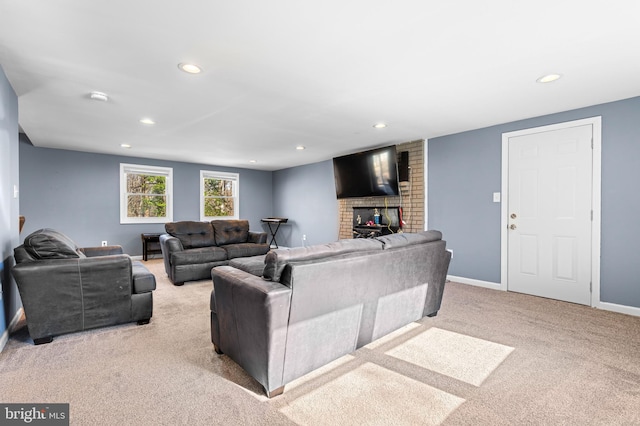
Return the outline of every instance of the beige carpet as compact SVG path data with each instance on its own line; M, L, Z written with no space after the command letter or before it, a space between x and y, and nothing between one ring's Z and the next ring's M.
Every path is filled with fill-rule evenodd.
M268 400L261 387L228 357L215 355L210 340L208 305L211 283L207 280L174 287L167 279L159 258L146 263L158 279L158 288L154 294L154 317L148 326L130 324L56 337L49 345L33 346L24 323L11 337L0 357L0 402L70 403L71 425L128 425L222 424L233 425L364 425L558 425L640 425L640 318L534 297L448 283L439 316L413 323L286 386L284 395Z

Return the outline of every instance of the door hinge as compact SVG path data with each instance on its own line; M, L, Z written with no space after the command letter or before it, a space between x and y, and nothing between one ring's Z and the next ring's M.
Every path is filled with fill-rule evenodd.
M593 211L592 209L590 213L591 219L592 222L593 220L593 215L594 217L593 212Z
M592 283L590 280L590 292L594 291L593 290L592 287Z

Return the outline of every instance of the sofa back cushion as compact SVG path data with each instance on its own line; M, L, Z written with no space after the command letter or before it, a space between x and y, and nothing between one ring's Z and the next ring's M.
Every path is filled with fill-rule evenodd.
M443 239L440 231L431 230L429 231L424 231L417 233L403 233L391 234L375 238L384 244L384 250L388 249L411 245L417 244L421 244Z
M178 222L170 222L165 224L165 229L167 233L179 239L182 244L184 249L207 247L216 245L212 226L209 222L187 221L180 221Z
M24 247L29 254L35 259L39 260L44 259L54 259L83 258L87 257L79 249L75 242L65 235L52 229L47 228L43 228L32 233L25 238L24 243Z
M288 249L279 249L268 252L265 258L265 266L263 272L263 278L273 281L279 281L284 269L289 262L298 261L315 260L342 255L349 253L376 250L382 250L383 246L382 243L374 239L346 239L330 243L317 245L306 247L299 247Z
M215 236L215 241L218 246L229 244L234 244L245 243L248 241L249 233L249 224L248 220L215 220L211 222Z

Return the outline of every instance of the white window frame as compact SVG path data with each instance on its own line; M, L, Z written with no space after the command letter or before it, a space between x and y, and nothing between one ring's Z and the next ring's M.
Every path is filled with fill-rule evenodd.
M221 172L217 171L200 170L200 221L208 221L218 219L239 219L239 193L240 177L238 173ZM205 216L204 211L205 202L204 189L204 178L212 178L228 180L233 180L234 182L233 188L234 214L233 216Z
M120 165L120 224L164 223L173 221L173 168L143 165L122 163ZM133 218L127 216L127 180L126 175L129 173L166 176L166 216L162 217L141 217Z

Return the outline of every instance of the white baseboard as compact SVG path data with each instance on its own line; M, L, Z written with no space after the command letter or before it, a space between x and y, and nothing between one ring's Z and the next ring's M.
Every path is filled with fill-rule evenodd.
M447 275L447 279L455 282L465 284L497 290L502 290L501 285L498 283L489 282L485 281L467 278L457 276Z
M5 346L8 341L9 335L9 331L8 329L4 331L0 337L0 353L2 352Z
M640 316L640 308L629 306L605 302L599 302L596 308L599 309L635 316ZM502 290L501 284L490 282L455 276L449 275L448 274L447 279L454 282L487 288L498 290Z
M0 351L1 353L5 346L8 341L10 333L14 330L18 322L21 318L23 314L23 307L19 308L14 317L7 328L0 337Z
M600 302L597 307L599 309L606 310L629 315L636 316L640 316L640 308L630 306L622 305L615 304L606 302Z

